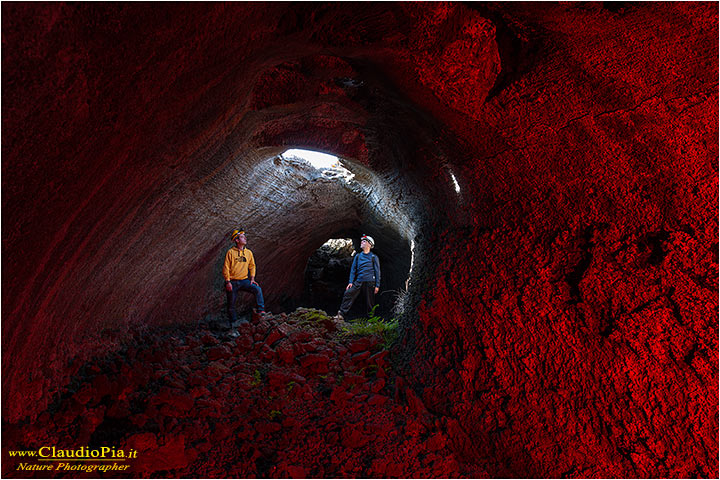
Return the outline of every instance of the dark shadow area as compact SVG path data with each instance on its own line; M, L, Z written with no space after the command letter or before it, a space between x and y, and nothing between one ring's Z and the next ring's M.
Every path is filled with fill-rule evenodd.
M329 314L334 314L338 309L339 303L345 289L355 252L352 240L348 238L344 239L330 239L311 255L308 260L305 272L305 279L303 297L307 304L325 311Z

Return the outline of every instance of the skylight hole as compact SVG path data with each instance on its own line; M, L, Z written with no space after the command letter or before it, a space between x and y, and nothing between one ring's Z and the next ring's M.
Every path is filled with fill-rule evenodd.
M303 160L310 164L317 169L328 169L337 168L341 166L339 158L335 156L321 152L298 149L289 149L282 154L281 156L285 158L294 158Z
M284 159L290 161L299 161L308 164L320 172L322 176L332 180L340 180L349 183L355 176L352 172L345 167L340 159L336 156L320 152L300 149L290 149L279 155Z

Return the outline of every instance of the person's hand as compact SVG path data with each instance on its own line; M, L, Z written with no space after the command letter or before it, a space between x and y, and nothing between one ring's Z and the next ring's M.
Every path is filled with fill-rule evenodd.
M348 290L354 285L351 283L349 283L346 288L346 290Z
M375 287L374 292L376 294L378 293L379 289L378 287Z
M254 285L259 286L259 285L255 280L251 280L251 285Z
M225 287L226 291L231 292L232 290L232 284L230 282L226 282L225 285Z

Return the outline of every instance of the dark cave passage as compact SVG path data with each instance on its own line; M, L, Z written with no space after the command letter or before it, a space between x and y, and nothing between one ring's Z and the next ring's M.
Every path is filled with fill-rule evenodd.
M312 3L56 4L3 2L2 252L2 435L13 447L116 443L145 452L132 476L292 476L717 477L718 471L718 164L718 5L686 2L614 8L589 3ZM349 336L330 319L304 306L336 312L347 277L347 257L318 254L329 239L350 239L356 252L360 235L373 235L383 274L380 308L399 322L397 342L373 332ZM231 230L244 228L271 315L232 331L207 327L226 308L221 270ZM287 152L300 149L332 155L329 165L315 166Z
M348 238L337 238L328 240L309 257L305 273L305 285L303 297L307 305L313 305L331 314L336 311L345 289L345 283L349 277L346 273L350 271L355 251L352 239Z
M332 315L337 311L349 280L349 275L354 254L360 251L358 238L362 235L355 232L365 230L361 229L354 232L343 232L353 238L341 238L329 239L309 257L305 273L305 286L300 304L321 309ZM374 300L378 307L376 314L389 318L401 314L403 305L398 303L407 289L410 280L408 276L411 268L411 253L409 245L401 236L385 234L374 237L379 244L378 237L388 244L384 247L378 247L372 250L379 258L381 269L382 285ZM358 298L351 311L351 318L366 315L362 300Z

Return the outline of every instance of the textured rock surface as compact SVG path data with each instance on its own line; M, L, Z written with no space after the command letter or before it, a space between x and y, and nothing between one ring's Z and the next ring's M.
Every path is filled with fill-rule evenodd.
M187 328L156 328L138 332L132 344L88 364L61 393L57 400L33 424L8 427L3 431L5 448L37 449L47 445L71 444L113 447L138 454L122 464L129 467L121 477L206 477L211 478L380 477L404 475L413 477L486 476L486 472L457 460L444 429L449 419L428 413L393 369L377 335L357 336L328 331L323 324L329 318L313 310L299 309L291 315L268 316L252 325L241 326L239 335ZM3 456L3 477L28 476L15 470L17 460ZM287 363L278 355L284 346L303 352ZM93 478L103 475L96 471L73 476ZM356 353L352 357L344 353L350 349ZM76 473L59 470L67 476Z
M3 8L3 278L3 421L36 421L62 387L96 352L120 349L137 325L188 324L221 309L223 297L218 278L227 232L240 222L251 233L250 244L261 262L259 276L271 303L299 294L306 258L328 238L370 227L407 239L413 247L413 267L398 358L405 359L409 403L449 420L427 448L447 445L464 461L493 476L718 476L717 242L718 170L718 8L716 4L542 4L391 4L122 5L2 4ZM297 189L299 179L268 175L274 156L291 147L310 148L344 156L359 182L355 192L315 182ZM190 433L154 442L174 451L167 468L184 469L195 460L183 455ZM366 445L366 436L341 436L349 449ZM155 448L147 437L133 441Z

